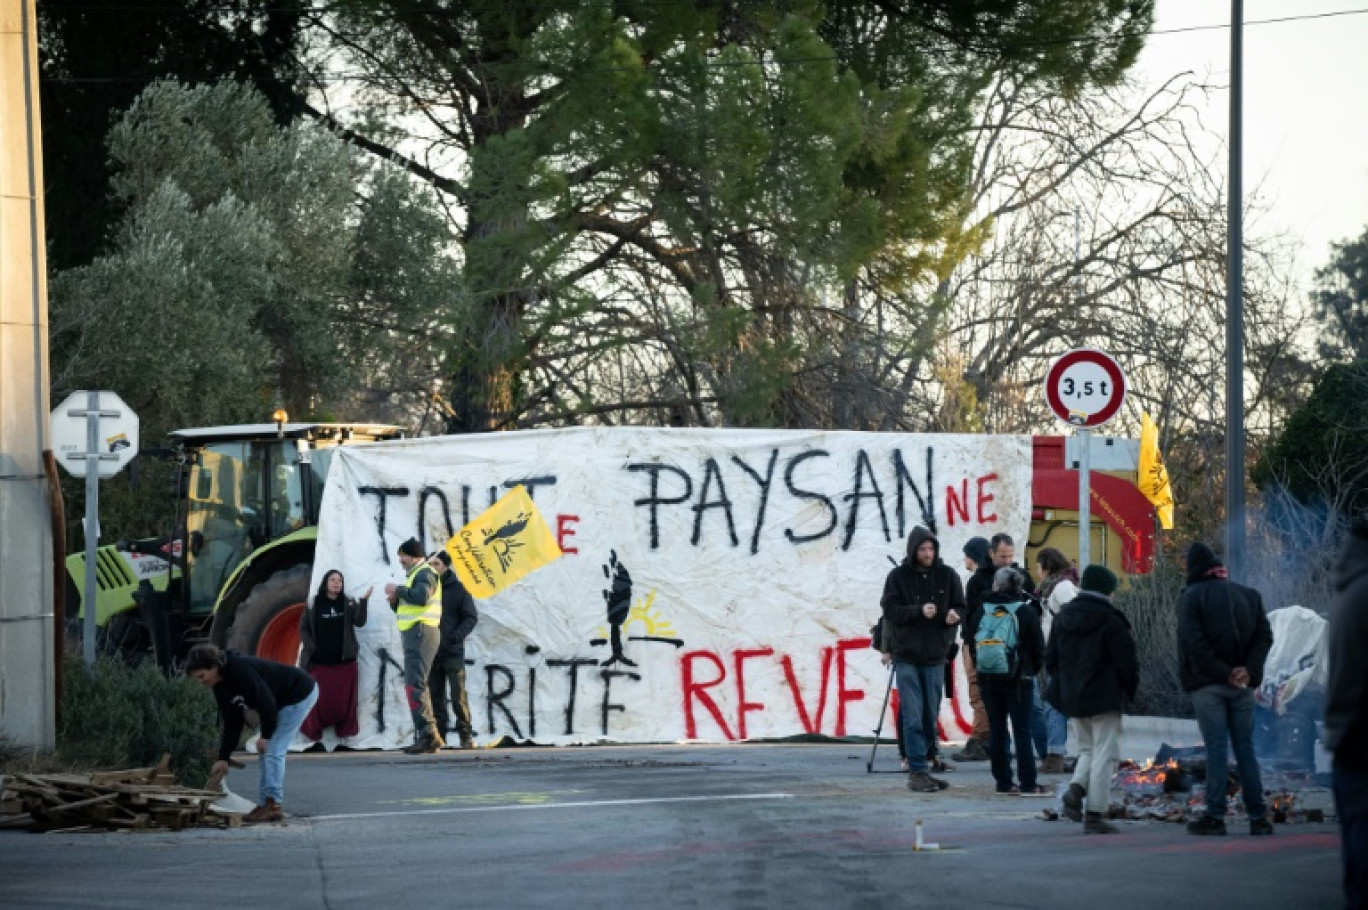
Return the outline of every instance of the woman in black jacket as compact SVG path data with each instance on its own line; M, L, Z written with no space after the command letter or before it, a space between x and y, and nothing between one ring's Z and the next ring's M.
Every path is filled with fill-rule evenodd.
M206 644L192 648L187 660L186 671L195 681L212 688L224 725L218 757L211 771L220 778L228 772L228 760L237 746L245 724L245 710L255 710L260 718L260 728L255 750L261 755L260 803L244 818L253 823L281 820L285 758L291 741L318 698L318 689L313 679L299 668L243 655Z
M347 597L344 592L344 578L340 571L333 569L326 572L315 596L302 614L299 628L302 648L299 665L310 673L319 686L318 703L303 724L302 733L317 745L326 727L333 726L339 739L358 735L358 644L355 629L366 625L368 599L373 589L369 589L358 599Z

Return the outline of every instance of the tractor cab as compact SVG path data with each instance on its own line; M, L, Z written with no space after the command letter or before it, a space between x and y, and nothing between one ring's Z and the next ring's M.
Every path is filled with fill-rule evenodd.
M193 643L207 639L246 653L292 662L298 646L298 624L311 574L317 517L326 476L337 446L403 437L400 427L374 424L290 423L277 411L278 422L184 429L169 434L178 464L173 532L168 536L101 547L98 552L97 591L88 599L83 589L85 558L82 552L67 557L67 611L73 634L79 635L86 604L96 606L99 649L134 663L150 656L164 669L170 671Z
M270 543L316 523L325 479L333 451L339 445L402 437L400 428L382 425L283 423L224 426L178 430L169 435L180 455L182 476L178 488L184 503L177 506L181 517L175 546L182 556L186 611L193 616L211 613L226 582L245 559Z

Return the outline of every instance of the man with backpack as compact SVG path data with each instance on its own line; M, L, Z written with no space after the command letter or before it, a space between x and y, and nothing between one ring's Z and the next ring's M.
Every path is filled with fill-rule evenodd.
M937 741L937 726L947 652L964 610L964 593L958 573L941 561L938 540L925 527L918 526L909 534L906 559L888 574L881 599L883 619L883 649L891 655L900 702L906 756L909 767L907 787L915 792L936 792L949 784L930 776L927 755Z
M1273 643L1273 634L1258 591L1230 581L1226 570L1208 545L1196 541L1186 553L1187 584L1178 602L1178 641L1180 681L1192 700L1207 754L1206 812L1187 825L1190 835L1225 835L1228 763L1228 746L1233 748L1252 835L1271 835L1274 827L1268 819L1259 768L1253 745L1254 695L1262 680L1265 661Z
M999 794L1044 795L1049 791L1038 785L1036 764L1028 742L1034 687L1033 679L1043 660L1045 645L1041 631L1039 614L1024 594L1024 573L1007 566L995 572L992 591L984 596L982 614L971 645L990 728L989 761ZM1008 724L1010 720L1021 786L1014 785L1008 753Z
M1110 602L1118 583L1117 576L1103 565L1087 565L1080 580L1080 591L1055 617L1044 660L1051 679L1046 700L1074 722L1079 754L1073 778L1062 799L1064 814L1073 821L1084 821L1084 834L1108 834L1118 832L1104 817L1109 807L1110 784L1118 762L1122 710L1125 699L1134 697L1139 681L1137 653L1129 622ZM1082 808L1087 797L1086 821Z

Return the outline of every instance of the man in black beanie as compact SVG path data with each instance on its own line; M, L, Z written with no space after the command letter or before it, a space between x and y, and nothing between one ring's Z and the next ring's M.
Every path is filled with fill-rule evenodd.
M1130 624L1110 600L1118 584L1117 576L1104 566L1093 564L1083 571L1077 597L1065 604L1053 622L1044 662L1051 678L1045 699L1064 715L1074 720L1079 755L1073 778L1062 799L1065 816L1075 821L1085 820L1084 834L1116 834L1117 829L1106 820L1112 777L1118 764L1122 709L1126 698L1133 698L1138 684L1138 661ZM1083 812L1083 798L1087 798L1086 821Z
M963 749L952 756L957 762L988 761L989 751L990 726L978 682L971 646L983 612L983 599L992 589L995 571L989 541L982 537L972 537L962 548L965 568L973 574L965 584L964 592L967 611L960 631L964 645L961 650L968 688L972 717L972 732Z
M1209 546L1198 541L1189 547L1186 557L1187 583L1178 602L1178 641L1180 681L1192 700L1207 754L1206 812L1187 825L1190 835L1225 835L1227 787L1221 785L1228 773L1228 748L1234 752L1252 835L1272 834L1253 742L1254 692L1262 681L1265 660L1273 643L1273 634L1258 591L1229 581L1226 570Z
M400 632L403 645L405 688L415 729L415 742L403 750L406 754L428 754L438 752L445 744L436 726L428 684L433 661L440 645L440 624L442 616L442 587L438 576L425 559L421 543L410 537L398 549L399 562L407 574L404 585L390 583L385 586L387 598L396 615L396 625Z

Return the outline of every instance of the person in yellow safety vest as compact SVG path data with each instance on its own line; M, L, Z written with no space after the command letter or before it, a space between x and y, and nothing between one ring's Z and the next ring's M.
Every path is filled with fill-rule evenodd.
M415 728L415 742L403 750L406 754L429 754L438 752L445 744L436 727L428 684L429 673L440 642L439 628L442 609L441 581L425 559L421 544L411 537L398 547L398 558L407 575L404 585L386 584L385 590L389 603L395 611L403 645L405 687Z

